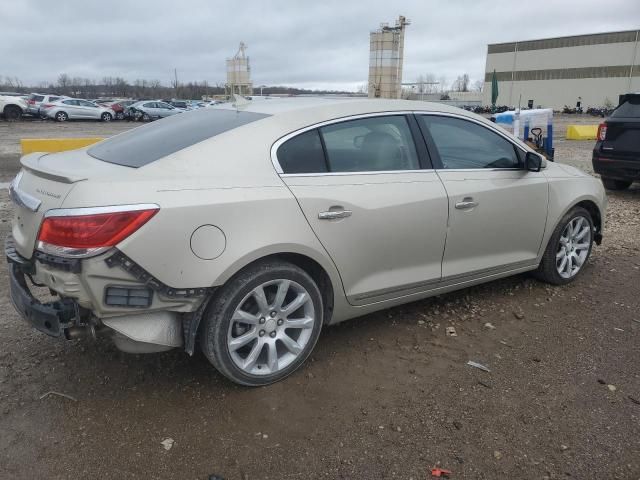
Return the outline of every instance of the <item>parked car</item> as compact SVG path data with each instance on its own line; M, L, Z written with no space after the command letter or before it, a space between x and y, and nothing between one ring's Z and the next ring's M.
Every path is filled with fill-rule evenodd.
M0 114L8 121L16 121L21 119L22 115L26 113L27 109L27 104L25 100L18 96L6 96L0 95Z
M28 106L26 114L27 113L33 116L40 117L41 115L40 108L42 104L46 104L55 102L59 100L64 97L61 95L55 95L45 94L33 93L28 96L27 101Z
M189 102L188 101L180 100L172 100L174 101L166 102L167 103L168 103L176 108L180 109L184 111L191 110L192 108Z
M40 110L41 114L47 118L62 122L69 120L84 119L88 119L99 120L105 122L111 121L115 116L115 112L107 107L100 106L87 100L81 99L66 98L47 104L42 104Z
M605 187L611 190L622 190L627 188L635 181L640 181L640 92L621 96L620 104L598 128L597 139L593 152L592 161L594 171L599 174Z
M184 110L175 107L165 102L159 101L140 101L129 106L125 115L128 119L136 120L149 121L174 115L178 113L182 113Z
M236 383L255 386L269 384L290 375L311 353L322 327L382 309L527 271L554 285L568 284L583 272L594 242L601 242L606 198L601 182L575 168L549 162L513 136L480 116L447 105L397 100L309 99L280 99L252 104L238 111L230 105L201 109L128 131L82 150L50 154L35 153L22 157L23 168L9 188L17 212L5 251L10 263L10 291L15 307L35 328L50 335L74 338L95 333L109 335L120 349L131 352L159 351L177 347L193 354L197 342L214 367ZM29 281L44 285L60 296L57 302L43 304L31 295Z
M109 109L113 110L115 119L120 120L124 119L124 114L125 108L119 101L109 100L98 100L93 102L103 107L109 108Z

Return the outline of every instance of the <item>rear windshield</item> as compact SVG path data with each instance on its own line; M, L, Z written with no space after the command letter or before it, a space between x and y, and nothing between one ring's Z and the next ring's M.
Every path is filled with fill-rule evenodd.
M136 168L146 165L166 156L207 139L233 129L264 118L270 115L260 113L215 109L201 109L192 112L180 113L119 135L98 144L88 149L88 154L97 159L114 164Z
M37 102L41 102L44 100L44 96L38 95L30 95L29 99Z
M636 96L631 96L627 98L625 102L620 105L612 112L611 117L638 118L640 118L640 95Z

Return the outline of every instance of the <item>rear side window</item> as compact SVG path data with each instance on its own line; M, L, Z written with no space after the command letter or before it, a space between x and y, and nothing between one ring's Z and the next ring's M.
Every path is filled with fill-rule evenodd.
M146 165L166 156L205 140L228 131L265 118L270 115L259 113L217 109L200 109L194 111L172 116L123 133L99 143L88 149L87 153L96 159L115 164L136 168Z
M278 161L282 169L285 174L300 173L322 173L327 171L326 164L320 137L318 131L315 129L296 136L285 142L278 148L277 153Z
M329 125L320 129L325 145L330 172L353 172L411 170L420 169L418 157L409 126L404 116L383 116L355 120Z
M50 96L49 99L50 102L53 102L59 100L61 97Z
M513 144L498 134L482 126L470 121L454 118L429 115L423 115L418 118L424 129L425 126L432 139L444 168L449 169L516 168L520 168L520 159Z
M30 95L29 99L34 101L37 102L41 102L44 100L44 96L40 95Z
M626 101L619 106L612 112L611 117L632 118L640 118L640 95L638 96L633 96L629 97Z

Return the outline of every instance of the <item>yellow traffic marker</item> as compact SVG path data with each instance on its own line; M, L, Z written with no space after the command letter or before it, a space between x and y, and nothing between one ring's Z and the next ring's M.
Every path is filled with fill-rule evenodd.
M93 137L87 137L83 138L61 138L39 139L20 139L22 155L34 152L46 152L50 153L78 149L88 146L103 140L105 138Z
M598 125L567 125L566 139L571 140L595 140L597 135Z

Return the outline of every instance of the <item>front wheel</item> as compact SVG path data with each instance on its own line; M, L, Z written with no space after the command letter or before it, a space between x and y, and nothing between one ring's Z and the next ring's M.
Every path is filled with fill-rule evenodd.
M590 255L593 242L594 227L590 213L582 207L575 207L566 214L557 225L550 239L540 264L534 275L542 280L555 285L566 284L574 280L582 270Z
M602 182L605 188L609 190L623 190L629 188L632 183L632 180L620 180L603 177L601 177Z
M254 265L239 273L217 292L205 315L200 333L201 348L214 367L231 380L241 385L252 386L268 385L284 378L296 370L308 357L315 345L323 323L323 304L321 294L314 280L302 269L288 262L268 261Z
M106 112L104 112L103 114L102 112L100 119L104 122L109 122L112 120L112 116L110 113Z
M55 120L59 122L64 122L68 120L68 114L62 111L55 113Z
M116 120L123 120L124 118L124 113L122 112L117 112L116 115Z

